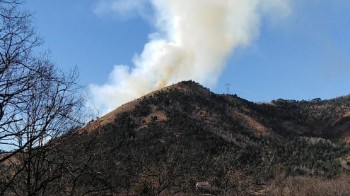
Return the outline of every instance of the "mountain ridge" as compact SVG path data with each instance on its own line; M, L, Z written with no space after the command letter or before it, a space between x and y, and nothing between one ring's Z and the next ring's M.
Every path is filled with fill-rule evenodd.
M322 188L323 179L340 179L340 182L348 182L350 169L350 147L347 143L350 134L350 100L348 96L327 100L298 101L278 99L268 103L254 103L234 95L218 95L192 81L184 81L149 94L124 105L79 129L70 131L50 143L55 151L46 158L54 165L49 165L50 171L63 171L47 188L47 194L64 195L196 195L200 194L223 195L278 195L281 186L295 180L301 183L315 180ZM195 186L197 182L208 182L212 187L208 190L198 190ZM349 189L345 186L342 190L347 194ZM298 190L293 189L297 195L302 195ZM315 193L323 193L330 190L324 190ZM306 183L303 188L311 187Z
M89 129L87 130L90 131L99 126L102 126L111 121L119 114L133 110L140 100L144 99L145 98L150 97L158 92L167 91L171 89L175 89L180 90L184 92L191 92L191 91L190 87L186 85L186 82L182 82L168 86L162 88L149 93L131 101L124 104L109 112L101 117L96 119L97 120L93 120L93 123L89 123L85 129ZM210 93L210 90L198 84L194 85L193 86L201 91L206 93ZM80 130L83 131L85 130Z
M159 93L165 93L176 90L185 94L192 95L196 95L212 97L221 97L218 99L224 99L228 108L230 105L244 112L239 112L233 109L230 114L241 121L246 121L250 126L263 134L269 134L274 129L259 121L267 121L266 119L271 117L271 115L264 117L266 110L273 110L271 113L275 112L274 118L277 114L281 114L282 118L289 119L296 118L300 121L297 117L305 113L313 112L314 122L308 124L306 128L302 126L302 129L307 129L316 136L322 136L327 135L326 133L318 134L314 133L316 128L320 128L316 124L320 124L328 129L332 129L336 132L340 132L344 134L344 139L341 134L327 139L333 139L337 138L343 141L350 141L348 137L350 130L349 118L350 116L350 95L343 96L327 100L314 99L310 101L301 100L303 101L277 99L267 103L254 103L238 97L239 96L224 94L218 95L212 92L208 89L193 81L185 81L157 90L123 105L90 123L80 131L90 131L113 121L120 114L134 110L137 105L143 100L151 98ZM318 116L329 112L329 110L336 110L332 112L340 112L336 115L330 114L322 119ZM255 113L260 120L256 119L247 113ZM160 120L165 118L164 114L159 114ZM285 124L291 123L293 121L285 120ZM330 132L323 128L322 132ZM337 106L336 102L342 102ZM295 126L299 126L297 121ZM287 111L282 111L283 108Z

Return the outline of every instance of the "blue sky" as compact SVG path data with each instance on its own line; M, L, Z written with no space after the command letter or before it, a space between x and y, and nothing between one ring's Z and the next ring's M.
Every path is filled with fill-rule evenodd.
M325 99L350 94L350 1L340 0L296 0L291 3L291 11L288 17L282 20L275 20L266 16L262 17L259 28L260 34L248 45L240 48L230 55L227 65L216 84L210 87L215 93L226 93L225 83L231 83L231 92L252 101L269 101L276 98L295 99L310 99L318 97ZM103 13L96 13L97 7L101 1L93 0L64 0L54 1L30 0L25 3L24 8L34 14L33 24L40 36L44 39L45 43L43 48L51 50L51 57L58 67L67 70L77 66L80 73L80 83L86 86L105 83L114 65L120 64L133 65L132 59L135 55L141 53L150 33L155 31L151 12L148 7L144 7L135 14L119 14L112 11Z

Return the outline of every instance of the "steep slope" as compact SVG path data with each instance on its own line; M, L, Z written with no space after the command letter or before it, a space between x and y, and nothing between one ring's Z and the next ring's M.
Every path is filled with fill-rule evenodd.
M135 194L168 194L176 192L184 192L193 194L196 181L209 180L222 190L223 186L241 181L247 187L253 179L247 173L252 173L255 168L267 164L262 155L269 153L267 144L271 138L278 140L279 136L248 115L252 103L234 96L221 96L213 93L194 82L183 82L152 93L118 108L105 116L92 122L77 132L73 132L65 136L62 152L66 152L66 157L73 157L67 163L78 159L80 163L75 163L77 170L84 167L83 162L88 163L93 172L88 174L76 181L81 192L92 187L108 187L104 194L110 194L114 193L125 194L129 191ZM70 186L72 180L61 186ZM96 182L96 178L109 180ZM75 150L72 155L71 149Z
M120 107L101 118L91 123L81 130L89 132L114 121L121 113L134 113L133 117L139 127L147 126L152 121L152 117L156 118L156 122L167 121L167 116L173 113L188 115L192 120L197 121L211 127L212 131L230 142L235 139L233 133L237 134L241 130L245 130L257 136L261 136L286 137L292 135L319 137L326 139L333 139L346 140L350 130L350 97L346 96L324 101L317 99L310 101L305 101L285 100L281 99L275 100L270 103L256 104L232 95L217 95L211 92L207 89L193 82L182 82L151 93Z
M332 139L344 141L347 141L346 136L350 131L349 121L350 122L349 114L350 108L350 97L348 96L327 100L315 99L311 101L282 100L282 99L271 101L273 103L256 105L254 108L255 111L263 115L264 117L265 124L283 136L296 135L302 136L319 137L326 139Z
M262 189L280 175L307 175L331 177L347 172L349 147L339 142L348 140L350 133L350 97L342 97L324 101L320 100L306 101L276 100L270 103L258 104L245 100L234 95L216 95L193 81L185 81L151 93L124 105L104 116L91 122L86 126L78 130L70 132L51 143L58 149L51 157L52 161L59 160L61 175L48 186L47 192L58 195L162 195L183 194L191 195L206 191L194 189L197 181L208 181L212 186L209 192L213 194L235 194L248 195Z

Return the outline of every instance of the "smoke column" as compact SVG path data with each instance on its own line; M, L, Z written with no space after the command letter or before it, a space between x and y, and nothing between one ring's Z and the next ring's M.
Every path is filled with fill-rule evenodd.
M132 67L124 65L117 65L110 74L108 82L102 85L90 84L90 90L93 104L104 113L114 109L122 104L132 100L152 91L183 80L194 80L203 84L211 86L215 84L224 68L226 64L227 57L238 47L245 47L255 39L258 35L261 15L275 13L278 17L287 15L289 11L289 5L287 0L150 0L155 10L155 24L157 32L151 34L149 42L145 44L143 52L134 58Z

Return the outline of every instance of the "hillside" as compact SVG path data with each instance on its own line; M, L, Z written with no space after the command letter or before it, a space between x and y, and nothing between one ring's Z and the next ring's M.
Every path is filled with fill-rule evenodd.
M80 131L91 131L99 127L114 121L121 113L134 113L134 119L137 125L142 127L148 125L153 117L157 118L156 122L166 121L169 113L174 113L190 115L193 120L197 120L203 123L207 126L212 126L212 132L231 142L237 136L232 136L232 130L248 130L256 135L263 136L287 137L291 135L296 136L320 137L326 139L334 139L347 142L350 130L350 95L329 100L324 100L316 99L309 101L284 100L282 99L274 100L270 103L253 103L233 95L217 95L211 92L207 89L194 82L182 82L151 93L145 96L124 105L120 107L101 118L93 122Z
M231 194L245 195L273 191L277 179L282 178L287 183L290 177L296 176L308 177L318 179L335 179L348 173L348 158L350 150L346 142L350 141L350 97L346 96L328 100L317 99L309 101L275 100L270 103L254 103L233 95L218 95L192 81L185 81L151 93L124 105L104 116L91 122L84 127L70 132L49 144L55 146L55 152L49 157L57 162L51 170L58 170L63 173L48 186L47 193L62 195L170 195L176 194L191 195L206 192L216 195ZM195 190L195 184L200 181L208 181L212 187L208 190Z

